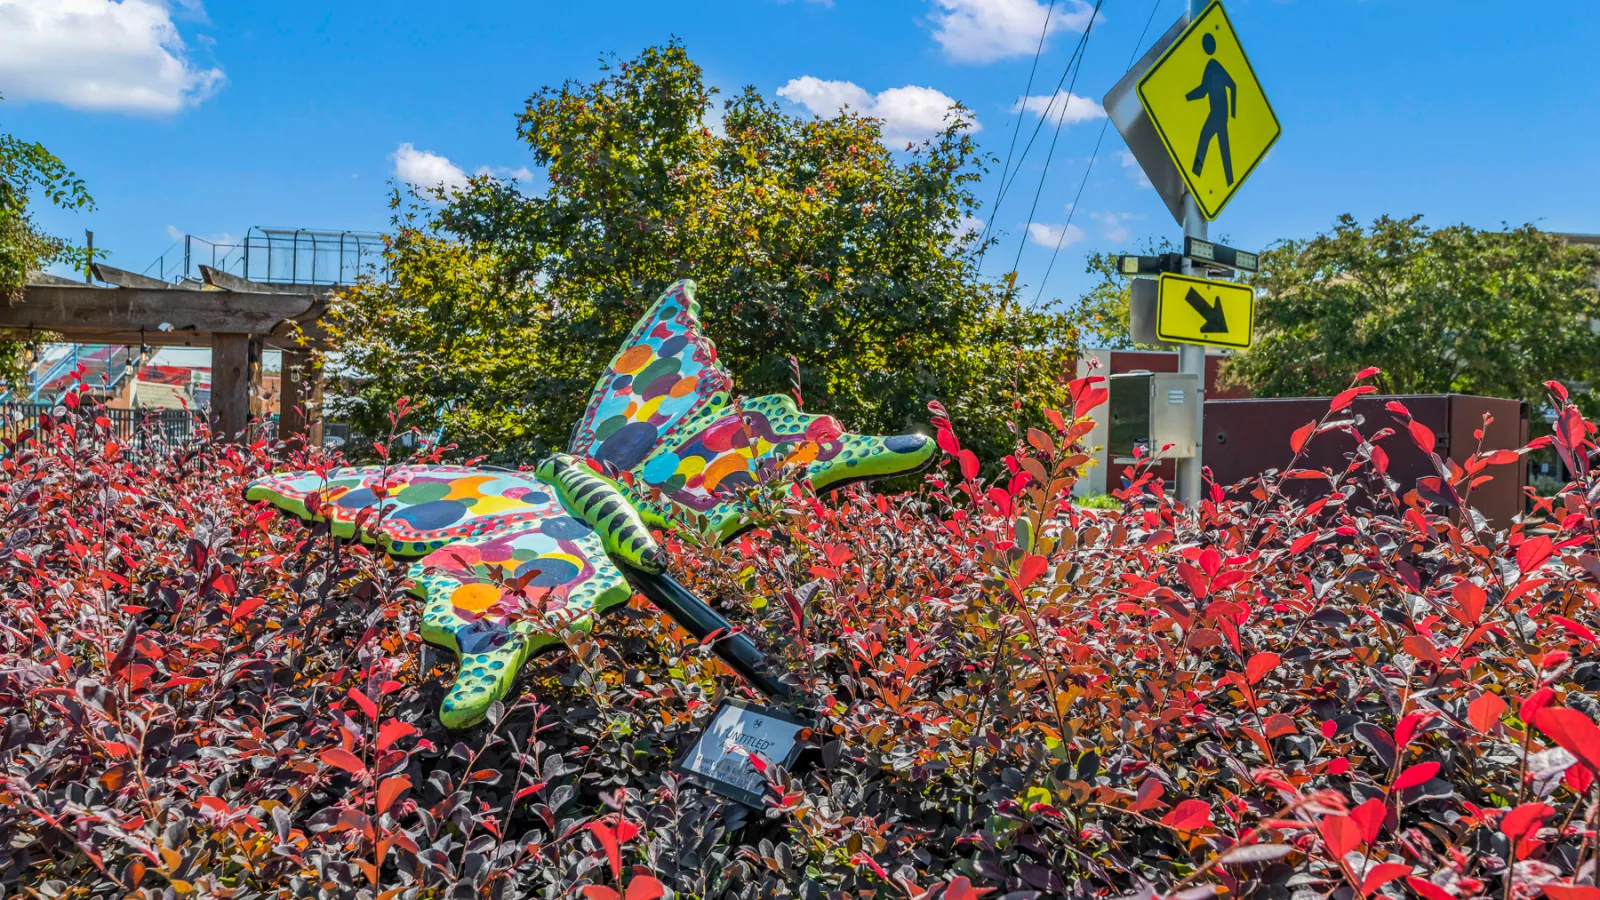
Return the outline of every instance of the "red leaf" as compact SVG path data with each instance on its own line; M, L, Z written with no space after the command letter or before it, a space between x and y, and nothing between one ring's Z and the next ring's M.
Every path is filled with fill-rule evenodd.
M1534 720L1536 727L1591 768L1600 771L1600 726L1596 726L1583 712L1563 707L1546 707L1537 713Z
M975 479L979 473L979 463L974 453L967 449L961 449L958 455L960 466L964 479L969 481Z
M1319 824L1319 830L1329 850L1336 858L1340 859L1360 845L1362 841L1361 829L1353 819L1345 815L1332 815L1323 818Z
M1548 686L1539 689L1522 702L1519 708L1519 720L1531 726L1538 712L1548 706L1554 700L1554 690Z
M1290 547L1290 551L1291 555L1298 555L1303 552L1316 542L1320 534L1317 532L1309 532L1302 535L1293 542Z
M1530 574L1546 561L1553 554L1553 543L1548 537L1540 536L1523 541L1517 550L1517 562L1519 570L1525 575Z
M324 751L320 754L320 758L324 764L343 769L358 776L366 774L366 768L363 762L353 754L341 748L333 748Z
M537 792L541 790L547 786L548 782L538 782L518 790L513 800L520 800L524 797Z
M625 900L658 900L665 894L665 889L661 882L652 876L646 875L639 875L631 879L628 884L625 895ZM946 898L951 896L947 890Z
M1374 392L1378 389L1371 385L1362 385L1345 390L1335 396L1330 405L1330 411L1338 411L1347 407L1359 395Z
M1389 810L1384 801L1374 797L1353 809L1348 813L1360 828L1362 838L1364 842L1370 844L1374 842L1380 834Z
M1426 900L1459 900L1455 896L1439 886L1422 878L1412 876L1408 876L1405 881L1410 888Z
M1301 450L1309 438L1315 430L1317 423L1313 421L1295 430L1292 435L1290 443L1292 452L1298 454Z
M969 879L965 876L958 876L949 882L945 889L944 900L978 900L988 894L993 892L994 888L986 888L978 889L973 887Z
M1510 707L1499 695L1485 693L1471 702L1468 709L1468 720L1476 729L1485 734L1490 734Z
M1552 614L1549 617L1551 621L1566 630L1589 642L1594 642L1600 639L1592 630L1580 623L1563 616Z
M237 604L230 616L230 623L236 623L244 619L265 604L264 597L254 596L246 599Z
M1462 621L1469 624L1475 624L1481 620L1482 613L1487 597L1486 591L1471 582L1462 581L1456 585L1452 591L1452 599L1460 609L1464 617Z
M398 775L386 779L382 782L377 793L377 809L379 813L387 812L404 791L411 787L412 783L409 777L405 775Z
M1501 449L1488 454L1484 457L1484 465L1497 465L1512 464L1518 462L1522 457L1517 451L1508 449Z
M1543 888L1543 893L1554 900L1600 900L1600 888L1584 885L1545 884Z
M1500 822L1500 830L1514 840L1536 829L1541 821L1555 814L1554 808L1542 802L1533 802L1520 805L1503 816Z
M1552 380L1544 383L1547 388L1554 395L1564 404L1568 399L1568 390L1558 381Z
M1439 762L1422 762L1403 771L1396 780L1393 787L1397 791L1423 784L1432 778L1440 769Z
M1397 863L1383 863L1374 866L1368 871L1361 884L1361 893L1365 896L1369 896L1384 885L1398 878L1410 875L1413 870L1411 866Z
M417 732L416 728L411 724L391 719L383 724L380 728L377 743L377 750L385 750L401 738Z
M1385 406L1388 411L1405 417L1410 419L1410 413L1406 406L1398 401L1388 401Z
M1442 662L1438 652L1431 640L1420 634L1409 636L1402 641L1402 648L1409 654L1420 660L1438 665Z
M1038 579L1049 567L1048 560L1044 556L1033 554L1027 554L1024 559L1019 569L1018 582L1020 586L1026 588Z
M1407 423L1409 431L1415 443L1426 452L1431 453L1435 446L1435 437L1431 428L1419 422L1413 420Z
M1181 831L1193 831L1202 829L1210 825L1212 810L1210 804L1202 800L1190 799L1179 803L1177 807L1161 820L1163 824Z
M620 847L616 832L609 824L602 822L590 822L586 827L595 837L600 844L606 855L615 878L620 878L621 867L620 856Z
M1147 777L1140 783L1134 803L1128 809L1132 812L1140 812L1158 805L1160 797L1164 794L1164 787L1158 779L1153 777Z
M1281 658L1278 654L1267 652L1254 654L1247 663L1246 671L1247 679L1252 685L1257 683L1280 664Z
M613 889L607 886L595 885L588 885L583 888L582 893L585 900L622 900L621 896Z
M1411 741L1419 727L1425 723L1424 717L1416 712L1402 718L1397 724L1394 734L1395 742L1398 747L1404 747Z
M1374 366L1370 366L1357 373L1355 380L1359 381L1373 376L1381 372L1381 368Z
M347 694L367 716L371 720L376 720L378 713L377 705L361 691L353 687L348 690Z

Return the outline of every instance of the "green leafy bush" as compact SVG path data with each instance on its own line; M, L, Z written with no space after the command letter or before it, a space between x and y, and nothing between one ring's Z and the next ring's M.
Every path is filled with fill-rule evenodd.
M641 312L674 280L697 280L708 330L743 394L789 393L797 375L809 400L864 432L898 433L921 421L928 400L944 401L985 459L999 459L1013 439L1006 423L1056 402L1076 338L1063 314L1018 304L1007 287L978 277L976 236L967 230L982 162L957 109L943 133L903 154L884 147L878 122L851 113L825 120L791 116L749 88L721 106L720 128L711 128L713 94L681 45L669 44L608 68L599 81L544 88L530 99L518 125L538 168L539 191L483 177L459 194L437 193L432 207L395 195L396 218L386 257L389 280L358 285L334 308L333 324L351 380L341 412L369 434L381 434L393 399L408 396L446 440L501 461L528 461L564 444L595 376Z

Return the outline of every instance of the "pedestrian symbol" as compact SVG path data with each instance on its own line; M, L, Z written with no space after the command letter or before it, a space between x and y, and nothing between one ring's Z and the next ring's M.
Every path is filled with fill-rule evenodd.
M1207 154L1213 139L1217 142L1227 185L1231 186L1234 180L1228 140L1228 118L1237 116L1237 86L1224 67L1214 58L1207 61L1200 85L1186 95L1186 99L1193 101L1205 99L1209 101L1209 109L1200 137L1192 169L1194 176L1201 176ZM1212 33L1202 35L1202 46L1208 57L1216 53L1216 42Z
M1213 0L1141 78L1137 87L1141 103L1205 218L1214 220L1282 132L1280 127L1219 0Z

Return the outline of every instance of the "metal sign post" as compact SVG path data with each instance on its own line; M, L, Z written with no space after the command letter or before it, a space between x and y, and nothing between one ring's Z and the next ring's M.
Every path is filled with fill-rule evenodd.
M1206 347L1181 343L1178 347L1180 373L1198 375L1197 396L1192 408L1195 419L1193 433L1198 436L1192 457L1176 459L1177 499L1190 508L1199 503L1202 496L1202 472L1205 444L1203 432L1203 413L1206 394L1205 362ZM1202 215L1193 195L1187 193L1183 199L1185 238L1208 239L1208 222ZM1182 266L1183 274L1200 277L1205 275L1186 258ZM1205 4L1205 0L1191 0L1190 16L1196 15Z
M1102 106L1171 213L1183 228L1184 246L1179 273L1172 273L1173 256L1121 256L1118 270L1129 276L1160 274L1160 285L1148 278L1134 278L1130 299L1130 334L1139 342L1178 343L1178 372L1197 383L1192 433L1202 436L1207 345L1248 348L1252 342L1254 298L1247 287L1204 281L1208 274L1259 270L1259 256L1209 242L1208 223L1220 213L1276 141L1282 129L1219 0L1188 0L1185 13L1106 94ZM1202 500L1203 439L1196 439L1192 456L1176 458L1176 498L1192 508Z

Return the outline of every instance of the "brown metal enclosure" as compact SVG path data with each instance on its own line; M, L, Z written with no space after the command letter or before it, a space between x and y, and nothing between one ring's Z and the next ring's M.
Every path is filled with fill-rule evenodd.
M1361 432L1369 436L1386 427L1398 433L1378 443L1389 456L1389 473L1401 486L1402 494L1414 488L1417 478L1437 475L1426 455L1413 442L1402 419L1384 406L1395 399L1407 406L1414 420L1433 429L1438 455L1461 463L1477 450L1518 449L1528 443L1530 426L1526 402L1456 394L1431 395L1363 396L1348 411L1362 418ZM1204 407L1204 458L1215 482L1227 488L1271 469L1284 470L1291 460L1290 437L1297 428L1319 419L1328 409L1329 398L1209 400ZM1520 463L1493 467L1485 472L1494 478L1474 491L1469 502L1498 527L1506 527L1523 509L1528 467ZM1341 430L1316 435L1298 464L1302 468L1344 470L1357 446L1352 436ZM1314 499L1330 490L1326 481L1302 480L1287 483L1286 489L1303 500ZM1480 445L1473 435L1487 412L1493 416ZM1367 501L1358 494L1351 502L1362 506Z

